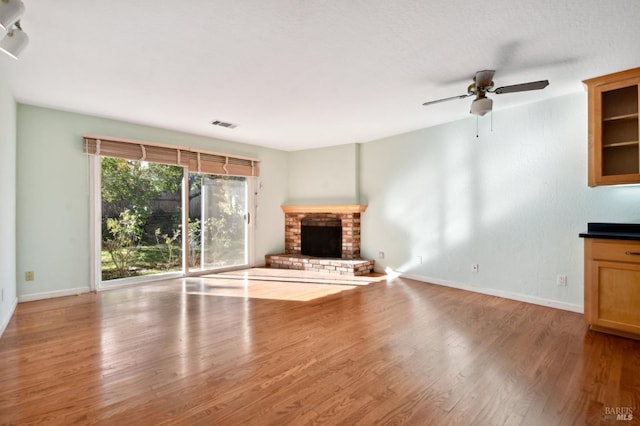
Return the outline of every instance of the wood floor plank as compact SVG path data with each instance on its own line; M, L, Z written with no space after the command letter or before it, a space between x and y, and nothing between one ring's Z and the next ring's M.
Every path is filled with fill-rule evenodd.
M389 281L379 276L354 280L276 273L259 269L193 279L178 279L90 294L20 304L0 341L0 424L259 424L411 424L545 425L550 424L616 424L606 410L629 407L635 418L626 424L637 424L640 417L640 342L589 331L579 314L397 278Z

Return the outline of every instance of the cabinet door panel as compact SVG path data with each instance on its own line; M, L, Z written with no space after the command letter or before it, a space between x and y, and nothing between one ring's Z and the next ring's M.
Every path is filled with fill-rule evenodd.
M597 318L594 324L607 327L640 334L640 264L599 261L593 263L594 268L593 272L597 278L596 287L596 295L598 301Z
M640 183L640 112L639 108L640 88L640 67L583 81L588 91L588 111L589 119L588 123L589 143L589 177L588 182L590 186L635 183Z

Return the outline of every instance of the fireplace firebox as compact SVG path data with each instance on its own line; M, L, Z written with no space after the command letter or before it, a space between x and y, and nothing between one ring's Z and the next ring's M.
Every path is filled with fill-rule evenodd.
M342 228L340 220L320 221L312 219L303 219L301 222L301 254L309 256L332 258L342 258Z

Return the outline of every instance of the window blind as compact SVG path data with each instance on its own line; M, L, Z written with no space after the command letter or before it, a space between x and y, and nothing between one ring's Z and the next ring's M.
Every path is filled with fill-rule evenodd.
M147 142L92 136L84 136L84 154L133 160L144 161L187 167L190 172L213 174L241 176L259 176L258 159L193 149L185 147L155 144Z

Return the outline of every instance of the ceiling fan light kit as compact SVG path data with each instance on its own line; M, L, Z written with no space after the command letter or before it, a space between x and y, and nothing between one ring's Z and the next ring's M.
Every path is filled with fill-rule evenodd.
M488 112L492 111L492 106L493 102L492 99L486 97L482 97L474 100L471 105L470 112L471 114L479 116L484 116Z
M12 25L17 22L21 15L24 13L25 9L24 3L20 0L0 0L0 27L5 31L9 31Z
M20 28L19 23L16 23L14 28L11 29L7 34L0 42L0 50L7 54L13 58L18 60L18 57L27 45L29 41L28 35Z
M501 87L494 89L493 77L496 70L484 70L476 72L472 82L467 89L467 94L450 97L423 103L424 107L430 105L455 99L460 99L472 96L476 97L471 104L470 113L477 116L483 116L487 113L492 111L493 102L492 99L487 97L487 93L502 94L544 89L549 84L548 80L544 80Z
M28 44L29 40L27 34L23 31L19 20L25 9L24 3L20 0L0 0L0 27L7 32L5 36L0 42L0 50L12 57L16 60L20 54Z

